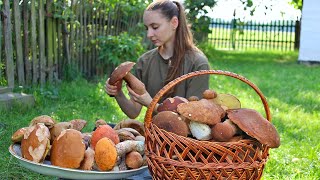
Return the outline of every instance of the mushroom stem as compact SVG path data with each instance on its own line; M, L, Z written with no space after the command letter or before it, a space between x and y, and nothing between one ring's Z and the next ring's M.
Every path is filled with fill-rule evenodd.
M140 153L142 156L144 153L144 142L140 141L131 140L128 140L121 142L117 144L116 143L116 148L118 156L122 157L121 156L128 153L132 151L136 151Z
M144 88L145 86L139 79L135 77L132 73L128 72L124 77L124 79L128 84L131 89L138 94L141 95L145 93L146 93L146 89Z

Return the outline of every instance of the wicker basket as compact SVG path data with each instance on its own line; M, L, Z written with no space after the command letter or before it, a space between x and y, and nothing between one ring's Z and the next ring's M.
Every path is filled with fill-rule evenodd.
M260 179L262 175L264 167L268 157L269 148L254 139L246 139L236 142L218 142L202 141L177 135L159 128L152 123L152 112L160 98L171 88L180 82L184 80L195 76L212 74L229 76L238 79L252 87L261 98L266 114L266 118L271 121L270 111L266 100L261 91L252 83L247 79L234 73L220 70L203 70L189 73L177 78L169 83L156 94L148 108L145 117L146 139L145 144L145 149L147 157L147 161L149 170L153 179Z

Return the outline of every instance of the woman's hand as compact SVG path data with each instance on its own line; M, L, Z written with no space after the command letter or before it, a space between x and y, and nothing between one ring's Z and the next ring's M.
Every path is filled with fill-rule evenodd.
M146 93L145 93L141 95L140 95L136 93L127 85L127 87L130 97L135 101L144 106L148 107L150 104L152 100L152 99L149 93L146 90Z
M109 83L109 79L111 78L108 78L105 85L105 91L108 95L113 96L117 96L121 90L122 88L122 81L124 80L117 81L114 85L110 85Z

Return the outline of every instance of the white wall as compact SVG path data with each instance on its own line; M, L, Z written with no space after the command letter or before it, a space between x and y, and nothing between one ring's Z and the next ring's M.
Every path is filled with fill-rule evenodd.
M300 45L299 56L298 60L300 61L309 62L320 62L320 0L304 0L304 2L302 12L301 28Z

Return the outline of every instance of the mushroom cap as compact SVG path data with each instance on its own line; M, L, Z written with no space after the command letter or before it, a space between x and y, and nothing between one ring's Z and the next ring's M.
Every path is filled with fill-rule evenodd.
M21 142L21 149L22 157L31 161L36 162L42 162L45 158L48 152L49 152L50 143L49 136L50 138L50 133L48 127L41 123L40 123L33 126L30 126L24 134L24 136Z
M106 137L104 137L97 142L95 149L95 153L94 158L97 165L100 170L104 171L108 171L112 169L115 165L116 164L118 155L117 152L115 145L113 142L113 141Z
M112 73L110 77L109 82L112 85L116 83L116 82L122 79L123 79L124 75L125 77L126 75L132 68L135 64L136 63L132 62L127 61L122 63L117 67L115 69Z
M51 136L51 141L52 143L55 139L56 138L60 135L61 132L67 129L71 129L72 125L70 122L59 122L55 124L54 125L50 130Z
M143 164L143 158L139 152L135 151L130 151L132 152L127 153L125 157L125 163L129 169L135 169L140 168Z
M200 100L198 96L190 96L188 99L188 101L196 101Z
M177 109L178 113L187 118L193 121L199 122L210 125L214 125L221 121L221 120L225 115L225 111L218 105L209 100L205 99L202 99L198 101L192 101L187 103L183 103L179 104Z
M107 125L102 125L97 128L92 134L91 140L90 142L91 148L95 150L95 147L98 141L103 138L106 137L113 141L115 143L113 144L118 144L120 141L117 131L113 129L110 125L106 124Z
M203 94L203 98L208 99L212 99L218 96L217 95L217 94L214 90L208 89L204 91Z
M186 137L190 132L188 125L179 114L176 113L171 111L161 111L153 117L152 121L156 126L169 132L176 133L174 134L180 135Z
M229 94L217 94L217 96L213 99L211 99L213 102L219 105L225 109L225 110L230 109L237 109L241 108L241 104L239 99L233 95Z
M86 126L87 122L86 120L80 119L75 119L70 121L71 125L71 128L76 130L80 131Z
M188 102L188 100L182 97L176 96L172 98L168 98L166 99L160 104L159 105L157 109L158 112L165 111L170 111L177 112L177 107L180 103L184 103Z
M56 123L54 119L47 115L40 115L42 116L38 116L32 119L30 123L30 126L32 126L38 123L42 123L48 127L49 129L53 127L55 123Z
M280 146L280 138L276 129L272 124L259 113L255 110L251 109L241 108L239 109L231 109L227 110L227 114L229 119L248 135L252 137L257 139L261 144L265 144L271 148L276 148Z
M96 119L95 126L96 128L101 125L104 125L108 123L106 121L102 119L98 119L97 121Z
M73 169L79 168L84 157L85 151L85 145L82 141L82 136L80 131L73 129L67 129L61 132L61 133L53 142L50 154L50 158L52 165L68 168L75 168Z
M23 140L24 134L27 130L28 127L23 127L17 130L17 131L13 133L11 137L11 141L15 143L17 142L21 142L22 138Z
M137 130L143 137L145 133L144 125L143 123L137 120L133 119L126 119L124 120L123 120L116 124L117 125L113 128L116 130L118 130L122 128L131 128Z
M217 141L226 142L230 140L237 132L237 128L235 124L233 123L228 119L223 122L218 123L211 128L212 137Z

